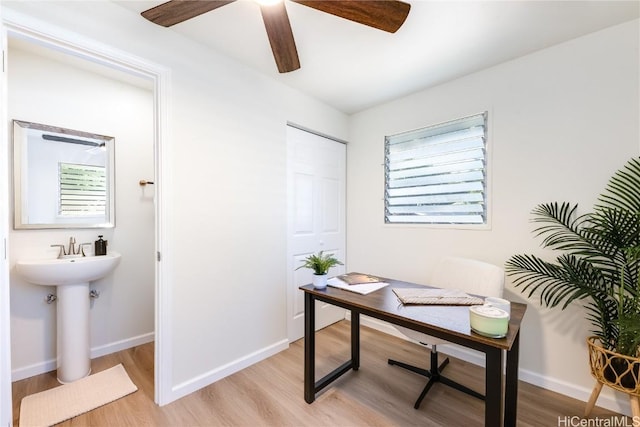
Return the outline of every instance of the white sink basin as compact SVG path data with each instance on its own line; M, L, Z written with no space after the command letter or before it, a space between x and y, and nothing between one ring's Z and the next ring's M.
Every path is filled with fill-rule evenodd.
M119 253L115 252L110 252L104 256L95 256L71 258L38 260L32 260L18 261L16 264L16 270L19 275L27 281L34 284L50 286L66 285L82 283L93 281L104 277L110 273L118 264L121 257Z
M69 383L80 379L90 374L91 370L90 347L90 282L105 277L118 265L121 257L118 252L111 252L104 256L98 256L40 260L20 261L16 263L16 272L27 281L37 285L56 286L57 290L57 373L58 381L62 383Z

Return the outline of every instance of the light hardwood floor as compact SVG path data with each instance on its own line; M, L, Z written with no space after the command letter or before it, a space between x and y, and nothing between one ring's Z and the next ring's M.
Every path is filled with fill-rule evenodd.
M153 404L153 344L148 344L92 360L93 373L122 363L139 390L126 397L65 422L59 426L441 426L483 426L484 402L440 384L434 386L418 411L412 405L425 384L422 377L386 363L389 357L419 365L427 365L427 352L416 345L362 326L361 337L361 369L356 372L349 372L322 392L313 404L309 405L303 400L303 339L293 343L289 349L163 407ZM519 389L518 426L559 426L558 417L581 416L585 403L521 382ZM349 322L343 321L318 332L316 344L316 371L318 378L349 358ZM58 386L54 371L13 383L14 425L19 426L19 407L21 399L27 395ZM446 370L448 376L480 391L484 388L483 369L453 358ZM621 417L597 407L591 417Z

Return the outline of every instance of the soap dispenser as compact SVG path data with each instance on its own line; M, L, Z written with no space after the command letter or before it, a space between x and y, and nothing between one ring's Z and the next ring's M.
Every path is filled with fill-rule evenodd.
M99 256L108 254L107 253L107 241L102 239L103 235L99 235L99 239L95 242L94 252L95 256Z

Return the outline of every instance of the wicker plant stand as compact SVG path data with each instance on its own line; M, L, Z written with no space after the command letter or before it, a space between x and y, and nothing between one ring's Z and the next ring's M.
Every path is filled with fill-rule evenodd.
M640 358L636 358L619 354L604 348L597 337L593 336L586 339L589 352L590 367L592 375L597 380L585 410L585 417L590 414L604 385L625 393L629 395L633 417L640 416L640 382L639 378L640 366Z

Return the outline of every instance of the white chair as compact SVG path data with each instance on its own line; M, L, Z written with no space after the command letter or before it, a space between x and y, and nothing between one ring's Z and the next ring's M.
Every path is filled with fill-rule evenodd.
M454 257L446 257L437 265L430 278L429 285L441 288L459 289L467 293L482 296L502 297L504 286L504 273L503 269L494 265L474 260ZM391 365L395 365L427 377L429 379L413 408L418 409L422 401L433 384L439 382L483 400L485 396L440 374L449 361L447 357L438 367L438 355L436 345L449 343L448 342L404 327L394 325L401 333L418 342L431 348L430 355L430 366L428 370L390 359L387 361Z

